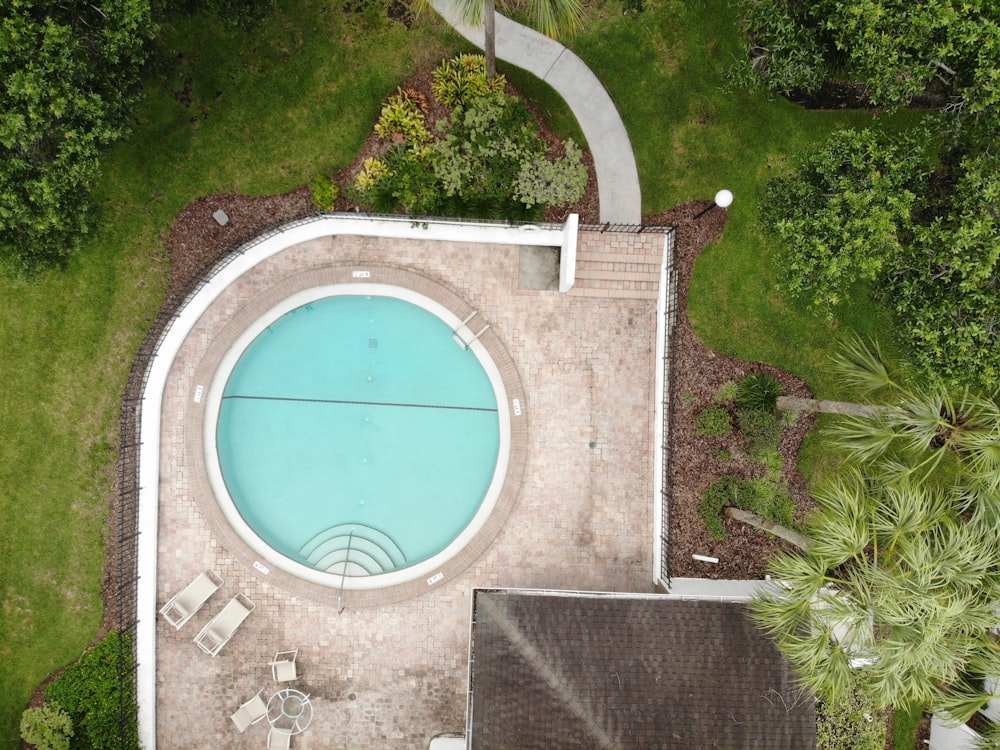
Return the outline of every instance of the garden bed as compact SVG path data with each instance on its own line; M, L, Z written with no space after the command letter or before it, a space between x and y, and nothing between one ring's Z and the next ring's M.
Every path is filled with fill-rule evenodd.
M663 214L645 217L646 224L676 224L675 255L678 278L678 312L671 367L672 388L671 483L674 501L671 514L672 576L729 579L763 579L768 561L780 550L792 548L785 542L730 519L725 519L726 539L714 540L697 510L705 490L720 477L730 474L750 479L764 475L764 468L741 449L738 436L716 437L696 434L696 418L703 408L715 404L725 383L735 383L751 372L770 373L782 383L784 395L808 397L811 393L803 380L771 366L722 356L702 343L694 331L687 314L686 299L695 262L700 252L723 232L726 213L717 207L695 220L695 216L708 205L704 202L685 203ZM795 518L801 522L814 507L805 483L797 469L797 453L806 434L815 422L815 416L803 415L792 425L783 429L777 451L781 459L781 478L796 509ZM718 564L695 561L694 554L718 558Z

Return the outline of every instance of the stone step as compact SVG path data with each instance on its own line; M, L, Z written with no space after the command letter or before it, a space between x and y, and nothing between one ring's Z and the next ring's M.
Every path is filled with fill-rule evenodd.
M660 274L658 270L654 272L633 271L606 270L589 268L585 266L578 265L575 276L577 283L584 279L612 280L629 281L642 281L658 283L660 279Z
M581 285L575 285L567 294L574 296L600 298L643 299L654 300L658 298L658 289L644 290L628 289L606 288L594 288Z
M658 255L640 254L612 253L607 253L584 251L578 251L576 256L577 261L613 263L645 264L653 265L659 268L662 263L662 257Z

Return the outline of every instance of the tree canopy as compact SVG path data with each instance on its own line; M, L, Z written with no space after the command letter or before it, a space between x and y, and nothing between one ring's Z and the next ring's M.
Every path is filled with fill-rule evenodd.
M874 105L889 107L905 106L918 98L927 98L963 116L996 118L1000 104L1000 8L994 0L820 0L809 3L796 0L743 0L744 24L753 79L779 93L815 92L826 78L843 76L861 85Z
M901 335L917 363L944 379L992 389L1000 383L1000 158L985 148L976 152L953 150L937 163L931 161L932 139L927 130L890 140L870 130L837 132L820 148L806 155L795 173L774 179L767 188L761 207L763 224L779 241L777 252L780 285L831 318L839 305L868 290L893 311Z
M0 26L0 259L13 273L30 274L45 266L62 262L80 245L82 238L92 227L92 208L88 192L99 170L99 152L128 131L128 116L146 54L146 44L155 33L148 0L67 0L58 4L31 0L8 0Z

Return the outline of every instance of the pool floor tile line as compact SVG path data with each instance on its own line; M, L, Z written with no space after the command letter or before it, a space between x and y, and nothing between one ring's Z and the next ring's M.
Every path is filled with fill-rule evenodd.
M517 290L518 248L339 237L305 243L277 255L230 288L239 301L226 302L199 321L191 338L205 351L182 351L169 378L163 409L158 604L208 566L223 574L225 585L180 632L161 621L157 627L157 744L163 750L198 747L259 748L266 743L266 721L238 735L228 717L244 701L262 687L266 697L276 690L266 663L278 650L298 647L301 678L296 684L315 699L314 723L292 741L297 748L383 748L424 750L433 734L464 731L470 594L472 586L512 586L649 592L652 578L652 436L655 303L645 299L579 297ZM208 518L217 506L188 466L194 387L204 379L197 366L207 351L220 356L224 348L209 333L253 300L266 301L269 290L302 272L322 280L330 263L358 264L414 271L447 288L496 327L496 340L510 352L507 367L523 383L523 418L512 418L513 444L525 460L520 492L492 542L465 567L424 594L403 600L376 594L364 609L350 604L338 615L335 598L322 602L275 575L262 576L230 549L239 541L215 531ZM243 592L258 606L220 656L214 659L197 650L192 638L236 592Z

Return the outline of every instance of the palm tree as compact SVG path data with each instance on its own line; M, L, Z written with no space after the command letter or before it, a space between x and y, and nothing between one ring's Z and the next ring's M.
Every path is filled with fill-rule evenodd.
M551 36L564 31L569 32L575 29L580 17L582 6L580 0L530 0L529 4L532 10L534 27L545 34ZM495 36L496 0L456 0L463 20L468 23L477 26L482 23L484 27L484 47L488 77L496 76L496 49Z
M1000 599L1000 528L997 523L998 498L981 487L867 477L854 468L816 495L821 510L811 523L811 542L805 554L786 554L773 561L769 572L779 583L752 603L751 614L795 667L804 685L826 700L844 696L855 681L882 707L914 703L933 709L957 721L965 721L992 696L984 692L982 675L1000 675L1000 646L991 630L998 622L997 604Z
M833 361L834 370L864 395L882 402L876 405L804 400L779 399L778 408L819 411L847 415L833 429L836 441L850 457L864 464L876 464L889 476L929 477L942 463L950 470L960 470L969 482L983 484L995 493L1000 490L1000 406L996 394L984 396L938 384L912 383L913 378L903 378L891 370L876 343L854 338L845 343L843 350Z
M769 568L778 585L752 603L752 615L797 669L803 683L823 699L841 697L856 684L881 706L916 704L964 722L992 696L985 692L983 675L1000 675L1000 642L994 630L1000 620L1000 411L996 395L984 396L902 377L890 370L876 343L853 339L833 363L838 373L861 393L882 403L876 405L827 402L825 410L846 416L831 428L835 440L847 452L849 468L814 496L821 511L809 522L808 544L801 553L780 555ZM993 727L981 741L981 747L1000 750L1000 729Z

